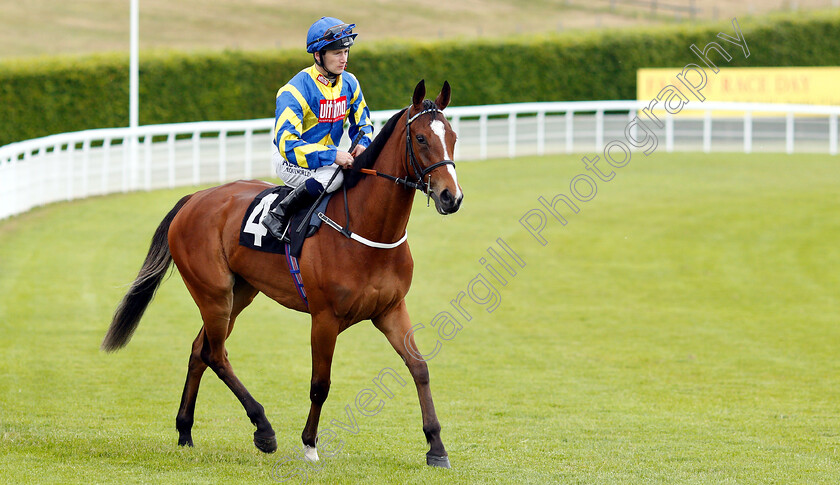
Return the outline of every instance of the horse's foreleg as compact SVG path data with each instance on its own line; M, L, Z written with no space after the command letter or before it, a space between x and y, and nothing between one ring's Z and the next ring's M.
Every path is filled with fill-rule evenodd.
M412 349L416 349L411 328L411 321L403 300L393 311L372 320L376 327L383 333L406 364L411 374L416 386L419 398L423 422L423 431L430 446L427 456L427 465L450 468L449 460L440 436L441 427L436 414L430 388L430 381L428 369L426 362L419 359L405 347L409 345Z
M322 407L329 394L331 366L339 325L331 314L327 317L313 315L311 336L312 370L310 393L311 406L307 421L301 436L303 442L305 459L312 461L318 461L316 442L319 421Z

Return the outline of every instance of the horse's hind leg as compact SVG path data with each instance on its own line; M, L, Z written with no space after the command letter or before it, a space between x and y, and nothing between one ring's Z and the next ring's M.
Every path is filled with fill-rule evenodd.
M242 280L238 280L227 298L221 297L214 298L210 297L201 298L190 288L199 307L205 324L194 343L187 379L176 423L180 434L179 444L192 444L190 430L193 420L194 408L201 376L208 365L231 390L241 402L253 424L257 427L253 441L259 450L270 453L276 450L275 434L265 415L263 407L250 394L234 373L227 356L224 343L232 330L236 317L255 297L258 291Z
M204 329L203 326L193 343L189 360L188 371L181 402L176 420L176 427L179 432L179 446L193 446L191 431L194 421L194 411L201 378L208 365L201 359L202 351L205 341ZM235 320L241 311L251 303L258 292L243 280L237 280L234 289L232 313L228 327L228 337L232 331Z
M201 353L204 343L204 330L202 327L192 346L192 351L190 356L187 377L178 414L176 418L176 427L179 432L179 439L178 444L182 446L193 446L191 431L194 419L194 412L196 400L201 378L207 366L201 358Z
M423 431L431 449L426 453L428 465L446 468L450 468L450 463L440 436L441 427L436 414L431 394L429 373L426 362L413 353L416 349L409 315L403 301L392 311L387 314L373 319L374 325L383 333L406 364L411 374L416 386L419 398L423 423ZM412 349L411 353L406 347Z

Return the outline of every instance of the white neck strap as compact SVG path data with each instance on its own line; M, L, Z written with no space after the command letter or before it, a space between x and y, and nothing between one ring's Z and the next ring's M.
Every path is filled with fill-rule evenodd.
M364 245L375 248L382 249L390 249L398 247L407 240L407 231L403 236L403 237L396 242L392 243L381 243L369 240L344 228L324 214L323 212L318 212L318 217L325 223L340 233Z

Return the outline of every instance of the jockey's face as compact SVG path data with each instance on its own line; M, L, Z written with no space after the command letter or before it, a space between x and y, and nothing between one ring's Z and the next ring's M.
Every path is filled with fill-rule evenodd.
M349 48L345 48L343 49L325 51L322 61L326 70L338 75L342 74L346 67L349 56Z

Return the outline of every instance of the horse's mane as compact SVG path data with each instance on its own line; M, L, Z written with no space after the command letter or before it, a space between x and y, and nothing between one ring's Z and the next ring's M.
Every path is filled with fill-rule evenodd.
M355 159L351 170L345 173L344 185L349 189L355 186L365 175L358 170L365 168L372 168L376 160L387 142L393 133L398 121L408 108L403 108L389 119L371 143L363 153ZM423 102L423 110L436 108L434 101L427 99Z
M365 168L372 168L376 160L394 131L398 121L407 109L406 107L395 114L389 119L364 152L355 159L351 170L345 172L344 184L348 189L354 187L365 175L358 170Z

